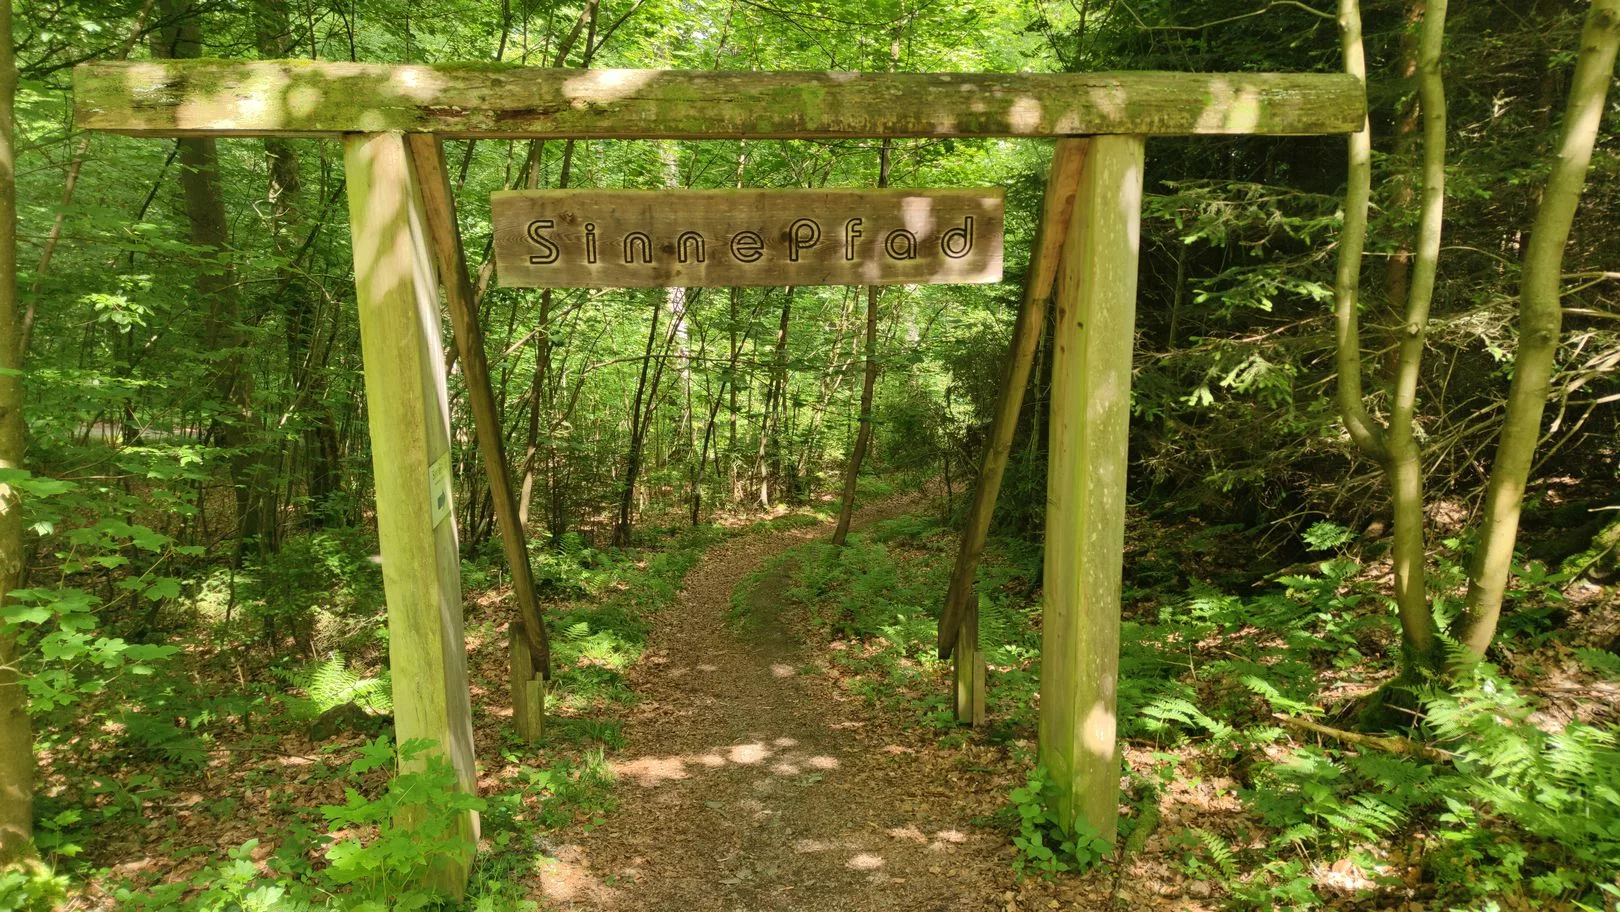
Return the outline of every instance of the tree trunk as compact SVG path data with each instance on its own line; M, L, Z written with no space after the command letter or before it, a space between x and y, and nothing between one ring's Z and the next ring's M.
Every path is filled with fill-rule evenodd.
M760 481L759 502L762 508L769 509L771 505L771 490L772 472L770 455L773 451L772 433L780 430L780 404L786 397L787 372L786 353L794 289L790 285L786 291L779 322L770 374L762 414L756 469ZM773 410L777 416L773 424Z
M21 321L16 282L16 198L14 140L14 98L18 79L13 55L11 3L0 6L0 471L22 470L24 442ZM32 788L36 772L26 692L18 669L18 644L14 632L0 630L0 864L12 864L33 854ZM21 587L25 564L18 490L0 481L0 606L9 592Z
M1521 280L1518 346L1499 445L1488 484L1479 542L1471 572L1460 641L1472 656L1482 658L1494 638L1511 566L1522 502L1537 445L1561 330L1561 291L1563 254L1586 177L1612 78L1620 35L1620 0L1593 0L1582 36L1565 119L1563 137L1532 228Z
M737 445L738 417L737 383L734 377L727 392L728 423L727 460L730 470L731 499L735 502L741 499ZM737 329L737 318L741 293L741 289L733 289L730 301L729 353L732 364L736 364L741 352L741 345L746 343L746 331L740 344Z
M531 384L525 451L519 499L519 522L525 527L529 522L537 464L540 459L540 436L542 415L546 410L542 392L549 369L550 355L550 320L554 290L547 288L540 293L538 326L536 332L536 362Z
M522 524L527 525L530 513L537 466L544 464L548 507L554 503L556 493L556 447L550 430L552 398L548 381L551 366L553 289L548 288L541 290L539 319L536 334L536 363L533 380L519 509ZM569 139L564 146L558 180L558 189L566 189L569 185L575 142ZM560 519L554 510L548 509L548 527L555 538L561 536ZM542 415L548 424L545 442L541 442ZM538 162L533 173L538 177Z
M1399 348L1388 429L1380 428L1366 412L1362 396L1360 339L1357 316L1361 257L1365 238L1370 178L1370 130L1367 126L1349 138L1349 171L1344 232L1341 241L1335 291L1337 396L1342 417L1353 443L1365 454L1380 461L1390 482L1395 534L1393 553L1395 593L1403 634L1403 667L1407 673L1437 667L1439 658L1433 621L1426 598L1423 481L1421 451L1414 427L1418 384L1443 223L1446 111L1440 62L1446 10L1446 0L1431 0L1425 10L1419 52L1419 74L1423 129L1423 157L1420 226ZM1366 73L1357 0L1341 0L1339 15L1346 70L1365 83Z
M614 531L613 544L623 547L631 544L635 485L640 470L645 424L642 420L642 405L647 389L661 312L658 308L654 308L631 410L630 442L626 462L626 474L621 490L619 509Z
M1390 181L1391 187L1389 211L1400 212L1412 204L1415 193L1409 167L1411 148L1417 136L1421 117L1421 104L1414 95L1397 113L1392 156L1396 170ZM1402 83L1416 79L1419 70L1418 28L1426 12L1426 0L1414 0L1408 9L1401 38L1396 77ZM1385 296L1392 304L1405 301L1409 294L1409 283L1412 261L1412 249L1403 237L1387 259L1385 271Z
M1441 63L1447 0L1430 0L1426 5L1419 45L1419 87L1423 136L1419 230L1399 348L1387 440L1387 473L1390 478L1394 533L1392 556L1396 599L1403 633L1403 666L1409 671L1437 668L1441 661L1426 592L1424 500L1422 454L1415 427L1418 387L1443 228L1446 139L1446 108Z
M269 481L250 450L254 441L249 428L253 421L251 373L242 369L239 300L234 269L227 256L228 222L220 184L215 140L209 136L177 139L183 197L192 245L207 251L206 257L215 261L198 269L197 290L207 309L203 343L208 350L226 352L215 365L210 379L217 402L225 404L225 414L215 416L212 438L226 453L235 496L238 540L237 559L239 564L249 541L263 553L273 546L272 506L262 500ZM201 22L188 0L161 0L159 17L168 24L153 35L153 56L161 58L196 58L202 50Z
M859 471L870 441L873 399L878 368L877 357L877 338L879 286L868 286L867 293L865 344L865 365L856 439L846 469L840 510L832 541L835 546L845 545L852 519ZM883 138L880 148L878 187L884 189L888 185L891 139Z
M721 381L721 387L712 400L706 422L692 483L690 516L691 526L699 525L702 509L702 479L705 463L711 450L719 410L728 397L732 408L731 426L734 446L735 432L735 377L741 352L736 326L741 288L731 288L729 312L731 322L727 366ZM721 473L716 453L716 474ZM741 340L746 343L746 330ZM750 320L757 314L757 307Z
M293 143L281 137L269 137L263 140L268 174L266 196L271 242L278 259L272 286L285 298L282 308L286 325L289 386L309 418L302 434L306 463L308 501L317 524L327 515L325 506L341 485L339 455L329 442L335 435L336 418L326 400L328 370L313 354L320 312L319 299L298 280L292 263L297 247L288 241L297 220L297 200L301 191L299 161ZM260 58L269 60L289 57L292 51L286 0L256 0L254 11L255 40ZM274 520L274 500L269 500L267 520Z

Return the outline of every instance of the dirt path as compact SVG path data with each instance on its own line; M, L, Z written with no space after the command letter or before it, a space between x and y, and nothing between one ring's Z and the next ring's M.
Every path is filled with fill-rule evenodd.
M768 578L752 594L758 624L739 634L725 623L733 592L746 575L792 545L829 533L821 526L789 532L747 534L713 548L688 576L678 604L658 617L649 652L633 676L641 700L617 763L619 808L599 828L551 848L558 861L542 875L549 908L686 912L905 910L924 912L992 908L995 880L1006 877L1005 836L970 826L971 810L954 801L930 748L907 747L875 729L865 704L841 693L822 675L808 674L791 631L774 610L787 578ZM918 504L890 501L858 514L861 525L913 511Z

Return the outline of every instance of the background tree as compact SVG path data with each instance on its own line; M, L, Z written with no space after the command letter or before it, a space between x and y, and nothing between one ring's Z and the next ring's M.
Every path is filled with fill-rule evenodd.
M1561 337L1564 258L1576 209L1581 198L1615 68L1616 47L1620 40L1620 1L1594 0L1582 33L1558 150L1532 227L1520 283L1518 344L1498 448L1487 487L1479 545L1470 577L1464 623L1459 639L1473 656L1484 657L1495 635L1509 576L1527 483L1542 434L1542 417L1549 397Z
M9 621L12 606L7 594L21 586L26 567L19 485L24 472L24 431L22 371L22 315L18 306L16 237L17 213L14 103L18 76L12 51L12 11L8 3L0 9L0 331L0 442L0 607ZM10 864L33 852L33 799L34 767L33 734L15 630L8 624L0 633L0 864Z

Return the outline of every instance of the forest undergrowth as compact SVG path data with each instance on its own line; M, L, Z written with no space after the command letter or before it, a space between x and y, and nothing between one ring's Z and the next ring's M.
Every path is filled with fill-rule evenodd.
M1614 590L1584 574L1605 558L1606 537L1554 567L1528 562L1517 570L1511 609L1493 664L1458 665L1452 687L1419 687L1404 735L1358 731L1357 715L1389 676L1400 639L1394 607L1381 593L1390 569L1377 541L1363 541L1344 527L1319 522L1303 536L1311 558L1277 572L1245 575L1238 569L1256 553L1254 532L1240 527L1134 518L1129 529L1119 700L1126 805L1118 851L1057 833L1040 801L1044 772L1035 766L1039 673L1038 547L996 538L979 576L981 634L990 668L989 726L980 733L956 726L949 701L950 666L935 657L935 617L957 538L934 516L912 516L882 524L840 549L815 541L778 558L795 580L788 595L824 650L821 670L877 707L954 744L986 743L999 749L992 777L1007 797L989 822L1006 829L1015 867L1031 879L1056 878L1060 886L1037 895L1064 897L1104 884L1119 909L1160 904L1229 909L1410 909L1415 910L1610 909L1620 897L1620 751L1616 751L1617 605ZM1436 554L1436 574L1446 581L1435 609L1442 626L1453 617L1464 586L1457 539Z
M460 811L476 808L482 817L481 849L464 908L486 911L534 909L546 835L565 826L588 828L616 805L608 759L622 744L622 719L635 700L624 673L642 655L652 614L672 604L684 576L707 547L739 531L822 523L825 515L804 508L718 517L714 525L648 524L633 548L595 547L579 534L531 551L551 630L555 672L547 702L547 733L539 751L523 746L512 730L505 696L507 627L513 620L509 586L496 542L462 564L480 796L454 794L454 773L439 762L397 777L380 569L365 529L318 530L285 542L273 565L190 584L152 620L166 635L184 634L186 647L139 654L144 664L119 680L117 696L90 694L41 734L52 772L37 803L44 865L35 872L12 871L0 883L0 908L291 912L304 909L389 910L444 908L444 897L419 886L423 873L456 845L452 822ZM297 645L277 655L254 647L265 637L286 637ZM426 831L401 827L395 815L407 807L426 820ZM399 750L407 759L428 745L406 743Z
M1620 756L1614 741L1620 611L1611 585L1613 529L1551 568L1538 560L1521 565L1495 663L1465 670L1451 688L1420 688L1404 735L1359 732L1355 714L1389 677L1400 642L1380 543L1325 521L1307 529L1293 565L1253 567L1260 531L1187 519L1135 515L1128 530L1119 706L1126 789L1119 849L1061 835L1043 810L1043 772L1035 763L1040 651L1039 546L1017 537L995 537L979 575L981 634L990 666L989 726L965 730L951 716L948 665L934 656L936 618L957 540L944 518L931 511L878 523L839 548L817 538L764 563L733 594L733 622L743 626L752 585L785 575L784 617L805 641L812 668L867 705L875 720L958 755L983 825L1005 833L1006 862L1022 885L1005 899L1011 909L1106 895L1118 907L1425 909L1612 908L1620 866ZM684 576L708 546L741 531L825 523L826 514L804 508L692 528L649 523L636 548L595 547L577 535L532 551L556 651L546 742L536 755L513 737L503 694L510 609L500 556L491 545L463 564L480 797L455 796L442 765L389 779L394 763L379 570L361 532L317 530L286 542L272 566L192 583L151 622L188 646L125 659L116 700L89 693L43 735L53 771L38 806L47 871L0 883L7 908L257 910L442 908L442 898L417 884L454 836L448 823L466 806L482 813L481 850L464 909L535 910L552 838L589 830L613 813L621 797L612 769L636 695L626 675L645 649L652 614L674 603ZM1463 583L1458 539L1435 555L1438 621L1449 621ZM396 811L427 807L432 840L396 827ZM250 645L270 634L297 644L273 658ZM894 484L871 478L862 496L884 496Z

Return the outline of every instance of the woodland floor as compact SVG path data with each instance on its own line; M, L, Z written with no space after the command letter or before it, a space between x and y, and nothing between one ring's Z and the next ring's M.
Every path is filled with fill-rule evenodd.
M1223 893L1188 864L1187 831L1208 830L1234 845L1264 845L1227 761L1198 757L1195 744L1135 742L1124 748L1131 769L1150 772L1164 761L1185 761L1157 795L1157 818L1125 857L1081 876L1017 877L1007 798L1033 764L1034 724L993 716L989 729L967 731L938 716L949 668L935 663L906 679L862 673L849 659L865 646L818 630L803 599L788 592L803 574L798 547L828 537L831 523L803 514L755 522L740 519L681 576L654 568L658 547L639 552L631 578L682 580L640 615L652 624L638 662L610 674L585 652L569 667L577 682L598 669L618 693L558 707L539 750L514 740L504 697L510 601L498 579L468 587L468 644L481 792L489 802L476 887L536 901L544 912L826 912L1213 909ZM166 885L197 892L228 848L265 865L320 866L321 806L343 803L346 788L377 796L387 787L385 768L356 777L347 768L375 732L349 732L318 740L275 693L286 687L240 648L189 653L183 678L198 706L230 696L242 681L260 681L245 710L219 716L207 748L129 750L122 723L62 739L52 755L43 816L82 807L83 881L65 910L124 908L121 889L152 895ZM1433 910L1434 885L1422 881L1421 861L1392 844L1383 855L1390 884L1377 890L1346 858L1311 858L1309 872L1334 910ZM1205 578L1241 559L1205 546L1193 527L1137 522L1126 559L1139 587L1160 571ZM1504 651L1504 665L1537 667L1549 711L1562 718L1614 717L1612 685L1567 678L1568 647L1554 642L1535 650ZM877 540L898 517L921 518L934 507L914 496L877 502L858 513L855 526ZM1620 617L1607 595L1566 609L1588 632L1581 640L1611 645ZM893 560L949 564L954 535L888 541ZM555 606L560 630L599 625L614 596ZM1352 694L1375 687L1379 678L1338 668L1328 689ZM561 785L579 786L587 769L606 767L612 774L564 797ZM1147 617L1158 609L1152 596L1126 606L1127 618ZM694 554L672 533L662 554ZM376 672L382 654L375 650L358 663ZM1000 687L1016 670L1000 668Z
M791 564L782 566L749 590L740 624L732 614L732 594L747 575L793 545L828 533L825 526L782 532L751 532L717 545L688 574L677 605L659 613L646 655L630 677L639 698L615 761L619 807L599 825L554 833L540 877L546 908L662 912L898 910L1092 909L1118 899L1119 879L1015 880L1006 830L988 823L1018 771L1001 748L972 740L962 747L941 748L938 736L904 724L845 692L798 640L796 619L782 607ZM898 499L859 512L855 529L921 508L920 502ZM1164 908L1198 908L1175 889ZM1130 898L1129 908L1152 907L1151 892Z

